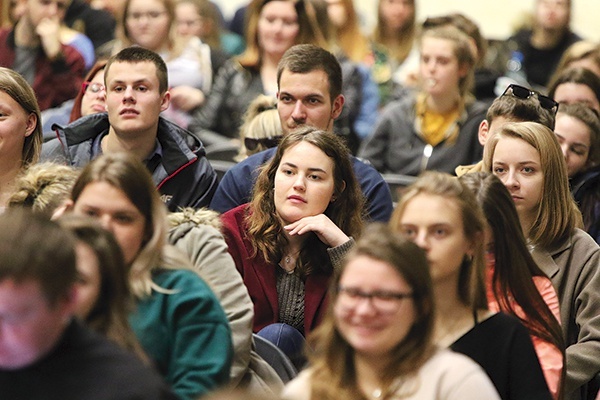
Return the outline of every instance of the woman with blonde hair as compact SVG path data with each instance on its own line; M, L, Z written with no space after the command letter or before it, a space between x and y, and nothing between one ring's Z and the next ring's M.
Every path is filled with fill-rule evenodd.
M453 26L442 26L424 30L420 38L420 90L390 104L382 111L370 136L362 143L359 156L368 160L380 173L391 173L415 176L425 170L436 170L452 173L458 165L475 163L480 159L482 150L477 138L479 125L484 119L487 108L486 104L475 100L471 92L476 57L471 39L463 32Z
M371 68L373 77L379 86L381 104L385 105L397 97L399 90L403 87L413 87L416 83L413 76L418 69L418 61L419 57L415 41L417 37L416 12L416 0L379 0L377 8L377 22L371 37L371 49L373 57Z
M345 258L342 266L335 274L331 284L328 311L322 324L308 339L314 351L308 354L312 365L285 388L283 398L287 400L328 399L445 399L499 399L497 392L483 370L467 357L436 346L433 342L435 312L432 283L425 254L419 247L380 223L368 228Z
M596 317L600 283L600 249L593 239L579 228L582 224L581 214L570 193L566 163L555 135L549 128L533 122L507 123L486 142L483 161L485 170L495 173L508 189L515 203L520 223L533 257L540 268L551 280L558 293L563 334L566 342L566 367L565 398L586 398L585 385L595 377L600 367L600 361L591 355L600 351L600 321Z
M0 147L0 209L3 209L12 193L16 178L24 169L38 161L43 139L40 111L36 96L32 88L20 74L8 68L0 67L0 107L3 111L2 124L0 128L0 136L2 140Z
M484 281L484 246L485 218L472 192L451 175L439 172L427 171L407 188L398 204L390 221L392 229L399 231L425 250L432 275L436 314L433 338L434 343L471 357L486 371L502 399L552 399L528 332L516 317L501 313L491 312L488 307Z
M244 116L244 122L240 129L240 149L238 154L234 160L241 161L250 155L260 152L269 148L276 147L282 137L283 132L279 116L276 105L277 99L269 96L259 95L250 105Z
M166 244L167 226L165 205L161 201L150 174L144 164L132 155L126 153L104 154L84 167L72 190L70 207L75 214L90 216L100 221L103 227L113 233L124 255L130 286L135 297L136 309L129 317L130 323L144 350L176 394L183 399L194 399L228 382L232 355L231 332L225 315L217 299L208 286L191 268L189 259L174 248Z
M367 60L367 56L371 53L369 43L367 39L361 31L359 20L354 4L354 0L325 0L327 4L327 11L334 33L336 43L342 51L352 62L363 63Z
M586 68L600 77L600 43L589 40L582 40L571 44L563 54L557 67L550 81L554 81L558 75L559 75L567 69L578 67Z

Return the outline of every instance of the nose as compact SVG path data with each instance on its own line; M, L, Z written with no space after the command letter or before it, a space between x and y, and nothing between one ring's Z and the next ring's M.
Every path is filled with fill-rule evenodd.
M414 236L413 241L416 244L422 249L427 250L429 247L429 242L427 233L425 230L421 231L420 231Z
M129 86L127 86L123 93L123 102L135 102L134 91L133 87Z
M365 297L359 299L354 308L354 313L357 315L366 316L370 316L376 314L376 309L373 303L373 299L370 297Z
M48 4L48 9L49 16L56 16L58 13L58 6L56 2L50 2L52 3Z
M280 19L276 19L272 24L273 29L278 32L282 30L283 26L283 21Z
M503 180L504 185L509 189L518 187L519 185L519 181L515 170L509 170L506 174Z
M103 215L98 218L99 223L102 227L103 228L108 231L112 233L114 233L112 219L110 215Z
M304 191L306 187L305 178L303 175L304 174L298 174L293 186L294 189L300 191Z
M568 160L568 148L569 148L568 144L564 143L560 145L561 147L562 152L565 159L566 160Z
M306 111L304 106L301 100L297 100L294 106L294 108L292 113L292 117L296 123L304 123L306 119Z

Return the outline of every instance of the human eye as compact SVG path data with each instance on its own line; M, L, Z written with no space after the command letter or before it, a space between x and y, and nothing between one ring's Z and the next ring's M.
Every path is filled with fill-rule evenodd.
M434 237L439 238L443 238L449 235L449 231L447 228L443 227L438 227L434 229L433 232Z
M414 239L415 236L416 238L417 231L413 227L407 226L402 226L401 229L402 234L403 234L409 239Z
M579 156L585 156L586 152L586 149L582 147L576 146L574 146L569 149L573 152L573 153Z
M125 90L125 86L121 85L117 85L113 87L112 86L112 91L115 92L119 93L124 91Z
M524 166L522 169L523 173L527 174L531 174L535 172L536 171L535 168L534 168L530 166Z
M495 166L494 168L493 166L492 172L496 175L500 175L505 173L505 171L504 167L499 166Z
M150 89L146 86L144 85L140 85L136 87L136 91L143 92L141 93L146 92Z
M348 298L354 299L358 299L362 297L363 297L363 293L358 288L354 288L340 287L340 291L345 294Z
M281 167L279 171L280 171L280 173L287 176L291 176L292 175L294 171L291 168L287 167Z
M292 97L286 94L280 94L279 99L280 102L284 103L288 103L292 101Z
M100 214L97 210L89 208L84 208L82 211L83 214L90 217L94 218L98 218Z
M119 223L122 224L129 224L133 222L135 218L132 215L128 214L117 214L114 216L114 220Z
M316 174L309 174L308 177L309 179L317 181L322 179L322 177L320 175Z

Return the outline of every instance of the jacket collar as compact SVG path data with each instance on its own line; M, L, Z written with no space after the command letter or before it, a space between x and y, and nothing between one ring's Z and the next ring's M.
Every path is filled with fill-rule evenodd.
M532 256L539 267L547 276L551 279L559 272L560 268L555 261L555 258L565 251L569 250L572 246L572 239L571 237L555 248L547 249L542 249L537 247L531 252Z

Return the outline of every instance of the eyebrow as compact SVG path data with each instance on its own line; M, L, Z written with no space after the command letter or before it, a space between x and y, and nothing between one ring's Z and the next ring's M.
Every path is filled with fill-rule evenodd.
M152 83L149 79L145 78L144 78L136 80L132 83L133 85L142 83L151 85ZM127 84L127 82L123 80L114 80L108 83L112 84Z
M318 93L309 93L301 96L297 96L290 93L286 91L279 91L280 95L285 95L296 98L299 97L306 98L317 97L323 99L326 97L322 94Z
M329 173L325 170L321 168L314 167L310 167L306 170L313 172L321 172L325 174ZM280 165L286 165L290 167L298 169L298 168L299 167L294 164L289 162L285 162Z
M583 147L587 149L589 146L584 143L580 142L574 142L569 145L574 146ZM555 135L565 140L566 140L565 136L564 136L559 133L555 132Z
M526 161L519 162L516 164L520 166L532 164L535 165L539 165L539 163L535 161L528 160ZM494 160L493 165L508 165L509 163L502 161L495 161Z

